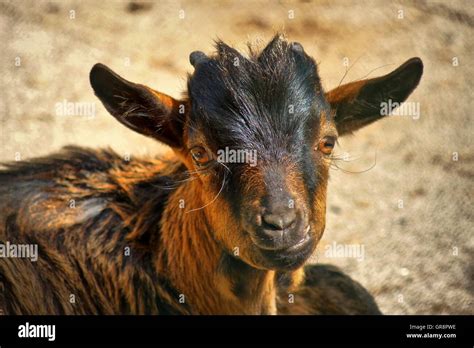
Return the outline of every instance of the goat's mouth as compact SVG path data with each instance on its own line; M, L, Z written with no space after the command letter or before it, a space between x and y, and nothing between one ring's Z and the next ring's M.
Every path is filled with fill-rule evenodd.
M255 245L259 252L263 261L262 267L277 270L292 270L301 267L304 263L311 255L315 247L316 239L311 236L310 228L305 228L305 233L302 239L290 246L276 249L267 249L261 248L257 245Z

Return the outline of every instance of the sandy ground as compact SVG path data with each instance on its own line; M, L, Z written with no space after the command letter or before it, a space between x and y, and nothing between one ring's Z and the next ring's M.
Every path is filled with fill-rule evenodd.
M278 30L284 30L290 40L301 42L307 52L316 58L326 90L338 85L345 71L345 57L352 66L344 81L387 73L410 57L420 56L425 64L425 73L421 83L409 100L420 104L420 117L395 116L370 126L351 137L340 140L337 152L350 160L337 162L341 170L332 170L330 181L327 228L322 242L312 261L335 263L370 290L375 296L383 312L393 314L473 314L474 273L473 204L474 153L471 138L473 134L472 115L474 8L469 1L426 2L342 1L301 2L179 1L164 1L134 5L126 1L30 1L0 2L0 96L1 144L0 157L2 161L48 154L67 144L100 147L110 146L121 154L130 153L134 156L158 153L166 148L133 133L115 121L95 98L88 83L88 71L97 61L106 64L128 79L148 85L178 98L186 85L186 72L192 72L187 57L192 50L212 51L213 40L219 37L243 50L248 42L266 42ZM57 104L66 101L76 103L94 103L94 116L65 116L58 113ZM364 252L357 258L348 252L351 245ZM345 255L330 255L342 247L346 247Z

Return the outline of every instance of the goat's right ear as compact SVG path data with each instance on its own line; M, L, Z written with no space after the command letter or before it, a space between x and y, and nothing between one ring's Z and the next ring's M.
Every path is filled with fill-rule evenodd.
M101 101L105 107L118 121L137 132L154 138L172 147L182 147L182 139L184 116L185 103L176 100L171 97L145 86L127 81L114 72L103 64L95 64L90 73L90 82L95 94Z

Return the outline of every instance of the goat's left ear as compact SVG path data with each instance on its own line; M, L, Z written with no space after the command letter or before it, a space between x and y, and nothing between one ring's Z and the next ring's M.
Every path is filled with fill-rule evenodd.
M172 147L178 148L182 146L182 137L184 114L179 112L184 110L184 103L176 100L164 94L142 85L133 83L124 79L103 64L95 64L90 73L90 83L96 95L101 101L110 114L114 116L121 123L135 131L144 135L152 137Z
M390 99L392 103L401 103L409 96L419 83L423 72L423 64L420 58L412 58L396 69L387 75L372 79L358 81L343 85L326 93L326 97L335 113L335 122L339 135L349 134L385 116L381 112L383 103L388 103Z

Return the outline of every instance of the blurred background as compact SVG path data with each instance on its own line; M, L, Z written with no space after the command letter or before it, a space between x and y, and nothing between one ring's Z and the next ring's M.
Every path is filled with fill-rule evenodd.
M424 75L419 86L408 100L420 106L420 117L392 116L339 141L336 152L343 158L331 172L326 231L318 250L310 261L336 264L373 294L383 312L389 314L474 314L474 245L473 196L474 162L472 109L474 34L474 8L470 1L428 2L394 1L167 1L145 2L115 1L0 1L0 161L24 159L47 154L69 144L98 148L111 147L120 154L136 156L155 155L167 151L166 147L132 132L113 119L94 96L87 79L93 63L103 62L128 80L148 85L177 99L186 88L186 73L193 72L187 58L192 50L213 51L213 42L217 37L245 52L247 41L262 46L278 31L284 32L290 41L299 41L319 64L319 72L326 90L336 87L344 76L344 82L386 74L411 57L420 56L425 64ZM78 108L66 113L70 105ZM351 254L350 250L359 250L361 254Z

